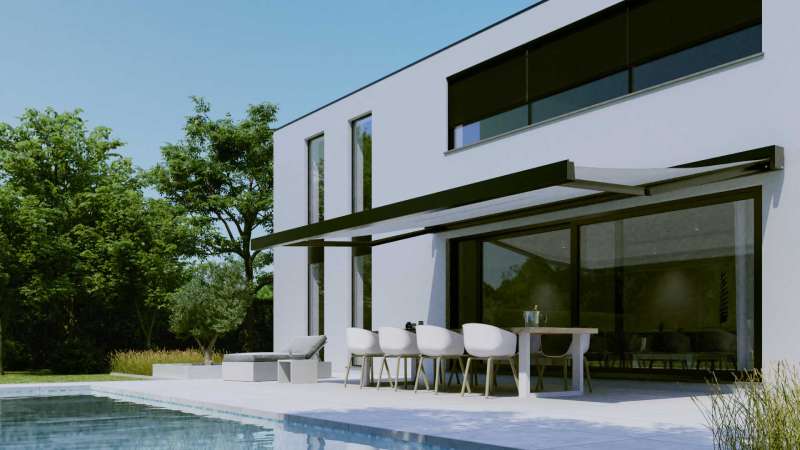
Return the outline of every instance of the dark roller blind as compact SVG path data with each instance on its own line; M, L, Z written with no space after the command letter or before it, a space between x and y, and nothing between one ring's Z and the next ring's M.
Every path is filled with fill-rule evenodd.
M627 67L627 46L626 8L624 4L601 12L551 35L544 39L534 42L529 50L528 63L529 80L528 87L530 100L535 100L623 70Z
M476 67L450 77L448 93L449 117L449 126L453 127L457 125L470 123L514 108L526 103L525 80L525 51L516 51L512 53L496 58Z
M636 65L693 46L703 42L761 22L761 0L643 0L630 2L630 26L631 64Z

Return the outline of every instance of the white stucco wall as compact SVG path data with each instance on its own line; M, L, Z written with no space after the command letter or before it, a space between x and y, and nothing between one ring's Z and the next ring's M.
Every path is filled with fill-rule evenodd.
M662 167L774 144L786 149L786 171L673 194L669 198L724 190L756 183L764 185L762 331L764 362L777 359L800 360L800 348L790 343L800 337L794 322L800 315L800 277L795 276L800 254L797 233L800 205L800 179L792 175L800 142L797 107L800 102L800 59L796 51L796 18L800 13L800 2L764 0L762 57L581 113L447 155L447 76L615 3L611 0L580 1L552 0L333 104L279 130L275 135L276 227L278 231L306 224L306 138L325 132L325 216L330 218L350 213L350 119L373 112L373 206L381 205L569 158L580 165L604 167ZM446 280L445 236L426 236L377 247L373 251L373 326L401 326L410 319L443 324ZM291 337L306 334L306 249L280 246L275 253L275 347L286 344ZM350 249L329 247L325 252L325 328L330 340L325 356L340 370L345 360L343 329L350 324L351 305ZM627 202L663 201L667 197ZM625 203L601 208L622 208Z

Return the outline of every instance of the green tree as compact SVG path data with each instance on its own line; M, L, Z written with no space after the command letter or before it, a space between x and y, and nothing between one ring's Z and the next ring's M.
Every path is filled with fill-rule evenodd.
M190 280L175 292L169 295L171 312L170 321L171 330L179 336L189 336L195 339L204 356L204 364L211 364L215 344L220 336L236 329L241 325L252 299L251 287L245 277L242 264L231 259L221 263L207 262L196 267Z
M250 106L244 119L236 122L229 114L220 119L209 118L210 106L201 98L193 97L194 114L186 118L184 141L162 147L164 162L153 169L150 174L153 183L164 197L197 217L210 218L220 231L209 244L210 252L220 255L234 255L241 259L244 276L253 294L272 282L271 274L264 270L271 265L273 255L268 251L251 249L250 242L254 232L268 233L272 231L273 209L273 159L272 124L276 121L277 107L269 102ZM269 326L266 322L266 301L252 301L245 319L242 340L245 350L255 350L270 338Z
M11 242L16 230L11 227L13 223L13 218L17 212L15 198L11 190L0 184L0 375L5 375L5 368L3 354L4 349L3 344L5 340L4 327L9 317L11 317L11 302L13 298L10 287L13 271L17 264L14 259L14 252Z
M197 247L194 242L204 239L202 231L207 224L186 215L185 211L164 200L146 199L143 193L144 185L130 161L115 153L124 144L113 137L110 129L104 127L88 128L78 111L59 113L51 109L40 111L30 109L24 112L16 126L0 123L0 230L9 244L0 243L11 250L10 263L1 262L0 272L7 273L0 316L10 317L9 308L13 310L13 328L7 320L2 330L24 344L33 366L63 371L87 372L106 369L105 353L109 350L132 347L132 338L140 331L145 344L149 344L153 318L161 316L166 332L167 312L157 309L166 293L181 285L186 260ZM138 315L139 321L127 319Z

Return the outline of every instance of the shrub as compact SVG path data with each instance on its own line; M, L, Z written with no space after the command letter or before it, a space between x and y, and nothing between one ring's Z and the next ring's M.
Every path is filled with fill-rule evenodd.
M790 367L783 363L778 363L773 369L762 372L755 370L738 380L731 386L720 385L716 379L711 383L712 391L710 398L710 404L698 398L693 399L702 412L713 435L715 447L719 449L794 449L800 441L800 378L796 367Z
M181 363L202 363L204 359L202 353L195 349L189 349L185 350L157 350L135 351L121 351L112 353L110 359L111 371L130 374L146 375L148 376L152 375L152 364L158 364ZM222 361L222 353L214 353L213 358L214 362L219 363Z
M53 373L58 374L84 374L107 373L109 367L107 357L95 344L86 339L70 338L53 350L50 360L50 368Z

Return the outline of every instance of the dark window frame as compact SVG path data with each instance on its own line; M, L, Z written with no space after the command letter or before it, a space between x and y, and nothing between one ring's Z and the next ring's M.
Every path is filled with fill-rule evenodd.
M650 215L746 200L753 200L754 275L753 286L754 353L753 364L756 369L762 369L762 293L763 271L762 257L763 231L762 186L758 185L751 187L695 196L651 204L624 208L612 211L577 216L539 224L527 225L448 239L445 311L447 328L458 328L458 302L454 301L458 296L457 264L458 260L458 245L461 241L476 240L483 242L493 237L540 233L562 229L571 229L571 277L573 281L571 288L572 312L571 322L573 326L579 325L580 283L580 228L587 225ZM621 375L646 373L690 380L702 379L708 373L701 371L685 371L680 369L604 368L604 370ZM731 380L744 373L734 370L718 370L721 379ZM478 297L479 305L482 301L482 291ZM479 268L478 275L482 280L482 273Z

